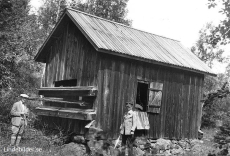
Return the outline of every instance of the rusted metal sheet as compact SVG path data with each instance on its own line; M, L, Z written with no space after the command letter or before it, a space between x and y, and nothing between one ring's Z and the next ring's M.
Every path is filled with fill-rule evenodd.
M78 10L68 9L67 14L72 17L75 21L81 28L84 32L96 46L99 49L103 49L123 54L142 58L173 65L196 70L208 73L213 73L213 71L190 51L182 46L182 45L179 41L160 36L135 29L121 24L110 21L91 15L77 11Z

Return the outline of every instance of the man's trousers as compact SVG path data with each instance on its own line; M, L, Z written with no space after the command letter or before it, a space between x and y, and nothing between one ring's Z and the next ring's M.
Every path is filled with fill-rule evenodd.
M19 125L19 126L12 125L12 130L11 141L11 145L14 146L19 146L20 141L25 128L25 121L23 118L23 121L22 119Z

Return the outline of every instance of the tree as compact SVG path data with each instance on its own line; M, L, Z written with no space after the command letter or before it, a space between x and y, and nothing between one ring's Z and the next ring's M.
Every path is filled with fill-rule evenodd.
M70 7L74 8L87 13L101 17L109 20L124 24L130 26L132 22L131 20L127 19L125 19L126 16L128 11L126 8L128 0L88 0L85 2L84 2L80 0L72 0L70 4Z
M46 38L54 27L60 17L60 16L65 8L66 8L67 4L66 0L44 0L43 3L43 5L39 8L38 13L38 20L44 36L44 40Z
M226 59L221 55L224 53L224 50L220 48L221 47L215 44L215 46L211 41L212 38L215 33L215 28L211 23L207 23L205 27L200 30L199 33L200 35L198 40L195 45L191 49L191 51L195 54L210 67L212 67L214 59L220 62L222 62Z
M203 107L202 123L202 127L210 127L215 126L216 120L223 120L226 116L228 114L229 108L229 102L230 94L229 87L229 83L225 82L217 89L207 94L206 94Z
M13 82L14 72L13 73L18 57L16 56L21 55L21 49L22 48L21 44L21 40L22 36L21 37L20 30L22 25L25 21L26 16L28 12L28 2L27 0L19 1L7 1L2 0L0 2L0 52L1 50L0 57L0 76L1 74L0 88L7 87L9 87L12 82Z
M37 23L37 16L29 14L30 7L29 4L29 0L12 0L10 1L0 0L0 92L1 96L0 103L0 114L9 119L9 112L11 105L15 102L15 98L21 93L35 93L36 89L39 85L40 72L41 66L33 61L33 58L41 42L38 31L39 26Z
M215 33L211 39L210 37L210 42L213 42L214 46L215 45L218 43L222 44L226 44L229 43L230 35L230 5L230 0L208 0L208 8L214 8L218 6L221 8L219 12L224 16L224 19L220 21L219 25L215 28Z

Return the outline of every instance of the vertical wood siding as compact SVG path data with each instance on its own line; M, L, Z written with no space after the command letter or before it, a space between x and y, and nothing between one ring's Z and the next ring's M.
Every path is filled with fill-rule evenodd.
M197 131L200 120L201 109L200 100L202 92L203 82L204 76L200 74L195 74L190 72L168 68L156 65L110 55L102 53L98 53L82 34L70 20L67 25L59 37L50 49L50 54L47 60L44 82L43 86L50 87L54 87L53 82L68 79L77 79L77 86L97 86L98 90L98 94L93 107L97 110L96 121L97 126L103 129L111 137L116 138L119 133L119 129L125 109L125 102L130 101L135 101L137 88L137 79L151 82L156 81L163 83L163 92L161 110L159 114L153 114L149 113L150 129L147 134L148 137L153 138L157 138L161 137L168 138L197 138ZM73 126L81 124L84 129L84 124L77 122L72 122Z
M103 130L108 132L110 136L114 136L115 139L119 133L119 128L124 112L126 101L135 101L137 86L137 80L139 79L151 82L155 81L164 83L161 110L160 114L153 114L149 113L150 129L148 132L148 137L153 138L157 138L161 137L173 139L177 138L197 138L197 133L201 110L200 100L203 81L203 76L189 72L171 69L149 64L111 56L104 54L100 54L101 65L100 72L102 79L99 79L102 89L100 97L102 99L98 108L97 118L98 124Z
M77 86L90 86L97 85L98 78L97 77L98 66L97 57L97 52L93 48L89 42L85 39L83 35L75 26L72 22L68 22L66 27L62 31L60 36L56 40L50 48L50 52L48 57L46 66L44 86L49 87L54 87L54 81L57 81L71 79L77 79Z

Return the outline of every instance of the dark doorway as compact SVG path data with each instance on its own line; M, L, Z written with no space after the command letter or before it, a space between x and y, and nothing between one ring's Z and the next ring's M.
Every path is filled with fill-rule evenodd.
M147 110L148 94L148 90L149 84L144 82L138 82L137 89L136 100L136 104L138 104L142 106L143 107L143 111L146 111Z
M69 79L71 80L67 80L55 81L54 84L55 87L68 87L77 86L77 79Z

